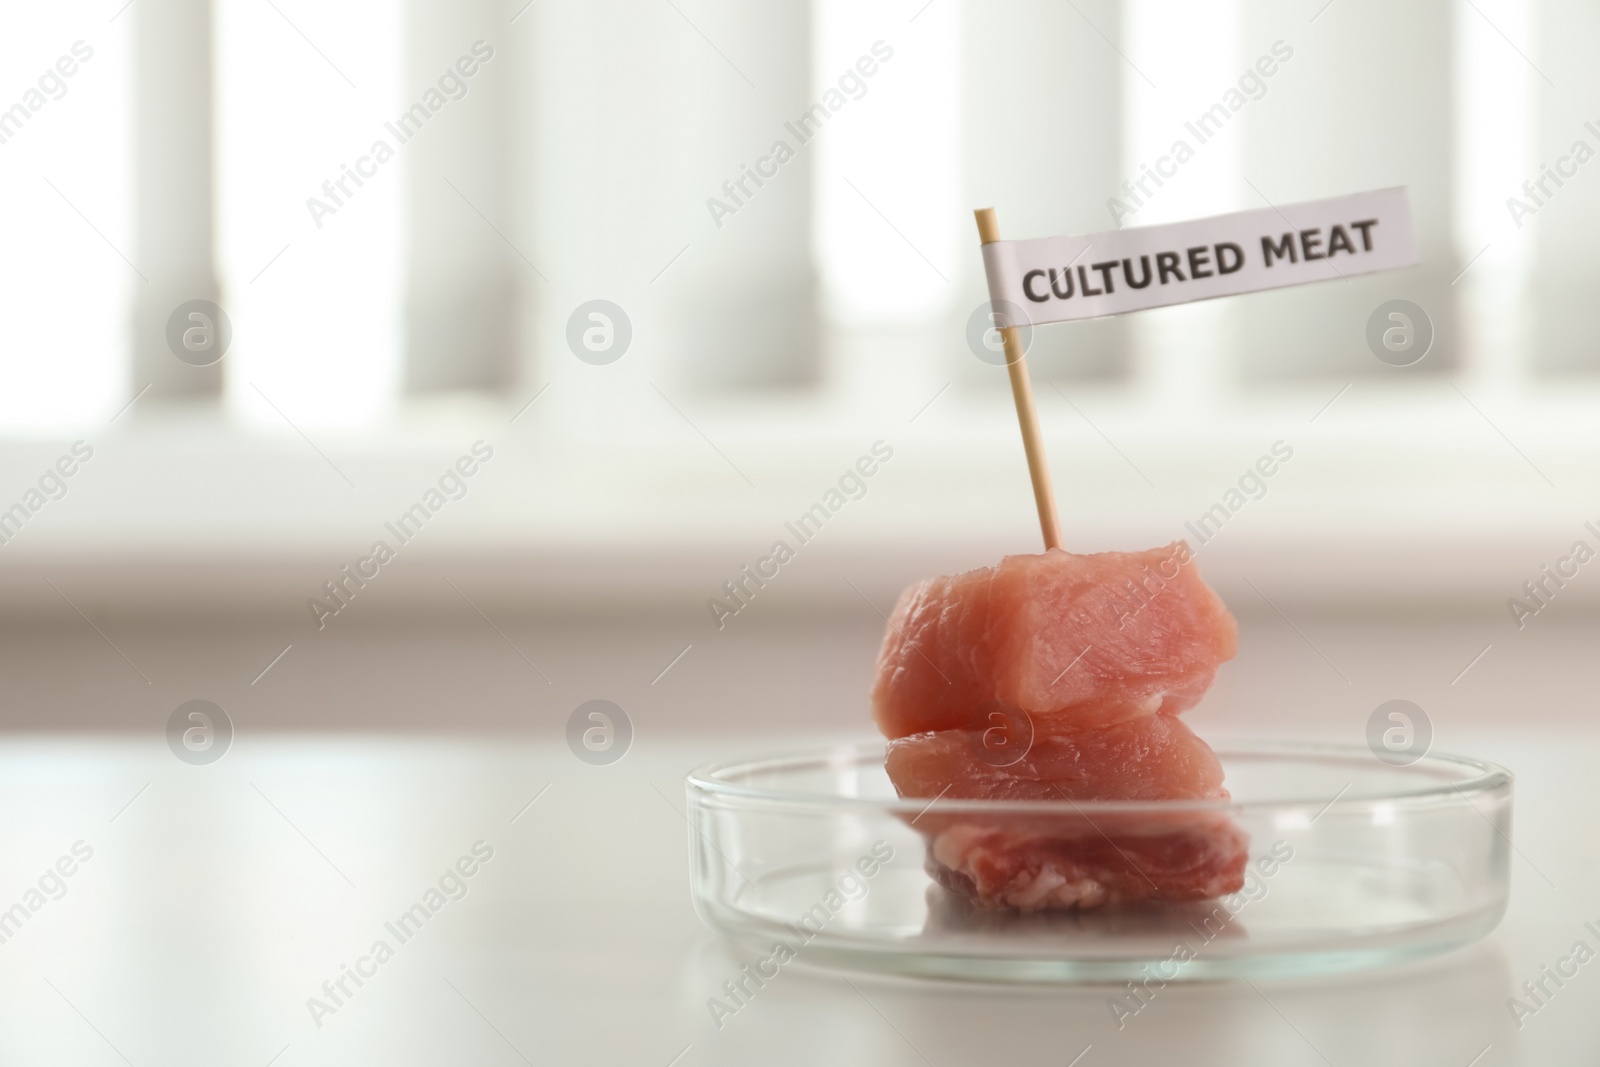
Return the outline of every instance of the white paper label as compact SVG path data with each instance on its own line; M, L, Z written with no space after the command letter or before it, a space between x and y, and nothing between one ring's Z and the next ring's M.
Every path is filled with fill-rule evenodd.
M1419 261L1406 188L1397 187L1323 200L1259 209L1157 226L1130 228L1096 234L995 242L982 247L991 302L997 307L1012 304L1033 324L1089 318L1249 292L1341 278L1416 265Z

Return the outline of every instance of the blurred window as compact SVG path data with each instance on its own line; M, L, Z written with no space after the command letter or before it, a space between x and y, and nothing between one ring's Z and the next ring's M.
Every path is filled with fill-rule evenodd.
M1345 0L1314 15L1261 0L1115 0L897 3L594 0L581 4L374 2L370 0L192 0L129 5L8 5L0 19L0 178L11 206L0 261L8 312L0 323L0 425L20 431L106 419L135 394L218 396L238 421L369 427L417 398L475 396L515 405L571 366L567 321L582 303L604 298L628 315L635 379L708 413L771 400L844 411L950 384L1000 383L968 350L965 328L984 296L969 207L992 203L1007 237L1135 225L1407 183L1425 259L1419 270L1040 331L1031 360L1042 383L1110 392L1142 419L1200 427L1240 398L1267 403L1286 385L1362 380L1393 386L1452 375L1513 393L1551 375L1592 374L1600 362L1586 316L1600 262L1588 241L1600 204L1573 146L1600 140L1547 91L1546 64L1581 82L1600 78L1577 48L1600 33L1600 15L1576 0L1425 0L1397 7ZM1393 296L1421 303L1435 323L1436 345L1423 365L1397 376L1365 350L1366 314ZM213 372L178 367L162 351L170 309L192 298L217 298L232 317L234 348Z

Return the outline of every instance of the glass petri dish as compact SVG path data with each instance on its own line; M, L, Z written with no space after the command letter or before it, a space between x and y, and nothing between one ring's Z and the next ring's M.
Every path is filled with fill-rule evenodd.
M1364 747L1273 741L1215 743L1232 797L1213 801L1003 801L898 799L884 770L882 741L709 766L688 775L686 787L691 826L691 889L697 912L711 928L756 952L761 974L795 959L824 967L985 982L1142 982L1321 975L1397 964L1466 945L1493 930L1506 910L1509 884L1512 774L1487 762L1433 752L1404 767L1385 764ZM942 887L928 872L929 840L955 821L1123 825L1193 817L1224 814L1249 836L1245 886L1237 893L1200 902L1152 903L1035 912L979 910Z

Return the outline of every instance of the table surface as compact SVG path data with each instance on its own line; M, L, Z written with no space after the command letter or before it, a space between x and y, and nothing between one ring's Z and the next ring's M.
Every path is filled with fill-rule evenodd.
M1585 1064L1600 1061L1600 963L1585 966L1518 1028L1506 1001L1581 940L1600 950L1584 922L1600 923L1598 736L1473 734L1458 746L1518 772L1512 907L1500 928L1480 945L1427 964L1334 980L1172 985L1119 1031L1105 988L990 988L841 976L793 965L719 1030L705 1003L747 959L706 930L690 906L681 775L706 760L788 750L796 738L640 736L622 761L602 768L580 763L559 738L242 735L218 763L197 767L177 760L158 739L12 737L0 745L0 907L29 913L0 945L0 1063L112 1065L511 1064L935 1064L1147 1064L1168 1056L1187 1065ZM421 929L401 942L386 927L475 849L483 859ZM382 938L394 952L334 999L323 991Z

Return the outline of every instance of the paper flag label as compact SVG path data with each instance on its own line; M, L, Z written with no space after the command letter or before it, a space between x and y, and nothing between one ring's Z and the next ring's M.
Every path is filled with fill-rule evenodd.
M1015 304L1032 324L1097 317L1242 293L1343 278L1416 265L1419 261L1406 188L1395 188L1159 225L1084 235L995 242L982 247L991 302L996 307Z

